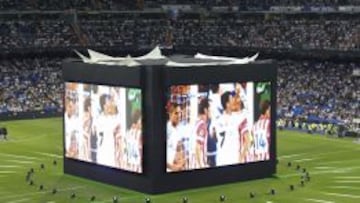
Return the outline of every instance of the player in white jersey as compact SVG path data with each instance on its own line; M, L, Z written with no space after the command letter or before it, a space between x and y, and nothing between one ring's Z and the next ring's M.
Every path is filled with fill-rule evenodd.
M176 104L171 104L168 111L169 113L169 119L167 123L167 149L166 153L167 165L167 170L168 172L175 171L180 171L185 169L185 156L184 147L182 141L182 137L179 126L180 116L181 111L180 107Z
M110 95L102 94L99 100L101 108L102 113L100 113L99 117L96 123L98 125L96 128L98 132L99 140L99 144L97 154L97 162L100 164L112 167L115 167L115 139L114 134L115 136L116 129L120 124L120 120L118 116L117 107L112 103Z
M240 145L239 158L238 162L241 163L251 162L255 159L253 139L253 135L251 134L250 117L250 112L244 107L249 106L249 104L245 105L248 101L243 85L247 85L245 84L241 85L240 83L235 83L235 94L233 102L233 113L235 118L236 126L238 131L239 139L238 141Z
M91 101L89 97L84 100L84 104L83 108L84 112L83 119L83 129L82 144L82 148L81 150L82 152L80 156L81 159L86 161L90 161L91 156L90 155L90 138L92 126L92 122L91 105Z
M123 168L125 167L124 162L125 164L123 156L124 158L125 154L123 153L124 151L125 146L124 141L124 136L121 131L120 125L118 125L115 129L114 135L115 139L115 166L118 168Z
M253 132L254 138L256 159L260 161L265 160L269 160L270 156L270 132L271 128L270 117L270 102L267 100L263 101L260 105L261 107L261 114L259 118L254 125L252 130Z
M127 133L128 143L128 157L130 169L131 171L140 172L141 168L141 160L142 156L141 151L141 136L142 132L141 125L141 112L139 111L135 111L133 115L131 127Z
M75 98L70 98L70 96L66 96L65 101L65 111L64 115L65 125L65 146L66 156L74 158L78 158L78 144L79 139L78 138L79 134L78 123L79 119L76 113L76 102ZM76 149L76 154L75 151L75 147Z
M239 159L239 148L240 150L239 142L239 138L237 128L232 110L233 100L234 99L230 92L225 92L221 97L221 102L224 110L222 115L217 120L215 125L216 127L218 144L217 149L216 163L218 167L219 166L230 165L237 164Z

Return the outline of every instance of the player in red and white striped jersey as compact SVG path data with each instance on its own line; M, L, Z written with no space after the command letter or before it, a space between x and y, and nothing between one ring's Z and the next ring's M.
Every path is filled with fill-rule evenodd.
M244 110L243 106L244 106L242 102L240 102L240 111L235 111L233 114L234 119L236 122L237 131L239 136L238 139L240 144L239 155L239 160L237 160L241 163L249 162L253 160L253 155L251 147L252 139L252 137L248 121L248 117L249 117L248 113Z
M270 133L271 129L270 114L270 102L267 100L263 101L260 105L261 107L261 114L259 118L254 125L252 130L253 132L254 137L255 149L256 159L259 161L265 160L269 160L270 156L270 151L269 153L270 145Z
M203 168L208 167L207 160L207 149L208 129L208 123L210 116L210 112L209 103L208 99L205 98L200 101L198 108L199 119L196 123L195 127L196 141L196 163L195 168Z
M238 161L241 163L250 162L254 160L254 152L252 145L253 137L251 133L250 125L249 120L250 116L248 111L246 111L245 107L244 102L248 101L246 98L246 93L244 89L246 88L246 83L244 84L236 83L235 86L235 94L234 96L232 109L233 113L234 119L236 122L237 131L239 136L238 138L240 147L239 148L239 157Z

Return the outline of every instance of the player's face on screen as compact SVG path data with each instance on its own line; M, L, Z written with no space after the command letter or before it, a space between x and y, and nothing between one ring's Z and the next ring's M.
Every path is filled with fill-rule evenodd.
M241 89L241 84L239 83L235 83L235 91L236 95L239 95L240 97Z
M91 118L91 105L87 105L89 106L86 106L84 110L85 110L84 115L84 119L87 120Z
M180 120L181 109L178 105L177 107L174 107L170 113L170 120L173 126L177 126Z
M84 111L84 120L89 120L91 118L91 114L90 111L86 111L85 113Z
M240 111L242 108L241 100L240 95L235 95L234 99L233 97L233 101L232 110L235 112Z
M266 110L265 115L268 117L270 117L271 107L270 105L269 108Z
M177 143L176 152L174 163L177 164L183 164L183 165L185 164L185 160L184 147L181 141L180 141Z
M205 109L205 110L207 117L208 120L212 118L211 117L210 105L209 108Z
M72 99L68 98L67 97L67 102L66 109L68 116L70 116L74 115L75 111L75 103Z
M209 107L205 109L205 113L207 120L210 120L211 118L211 111L210 110L211 108L209 103Z
M116 112L116 106L114 102L113 101L110 96L107 96L105 99L104 105L103 107L105 115L114 115Z
M233 110L235 105L234 103L235 101L234 97L231 95L229 95L228 100L226 104L226 110Z
M140 117L137 122L136 125L137 129L141 130L142 128L142 124L141 117Z

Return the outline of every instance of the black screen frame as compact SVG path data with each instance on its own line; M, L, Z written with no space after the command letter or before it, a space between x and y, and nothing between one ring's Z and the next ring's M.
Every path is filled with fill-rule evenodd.
M170 67L164 68L157 74L162 75L164 81L158 86L162 86L159 94L161 98L157 107L159 112L161 112L161 120L159 124L158 134L160 135L160 145L156 145L157 150L155 156L160 157L156 164L160 164L161 171L158 171L155 181L156 189L157 193L200 187L233 182L244 180L248 180L269 177L276 172L276 131L275 127L276 115L276 64L273 62L263 64L259 63L239 65L219 66L189 67ZM177 172L166 172L166 108L167 95L170 86L177 85L210 84L234 82L266 82L271 82L271 133L270 156L270 160L211 168L188 170ZM226 176L221 175L226 173Z
M90 64L86 64L76 60L67 60L62 63L64 85L68 82L80 83L98 85L102 85L127 88L137 88L141 90L142 104L141 103L142 113L142 122L146 124L146 115L144 115L145 111L144 98L143 72L140 67L127 67L111 65ZM147 177L147 163L148 157L144 157L149 154L147 145L146 126L143 125L143 134L142 169L142 173L139 173L119 168L111 167L76 159L70 158L65 156L65 137L63 134L63 146L64 168L64 173L72 174L77 176L111 184L145 192L151 192L150 189L151 182ZM65 122L63 117L63 132L65 132ZM63 107L63 112L65 112L65 104ZM64 103L65 98L63 98Z

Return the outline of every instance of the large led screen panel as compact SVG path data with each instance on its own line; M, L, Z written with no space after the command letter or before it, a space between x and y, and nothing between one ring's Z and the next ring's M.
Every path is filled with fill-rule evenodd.
M270 160L271 122L271 83L267 81L263 82L251 82L240 82L209 84L173 85L168 88L166 108L166 172L174 172L237 165Z
M69 82L65 82L64 130L65 157L68 158L118 169L139 173L143 172L142 162L143 158L142 111L141 102L142 98L140 89L81 83Z

